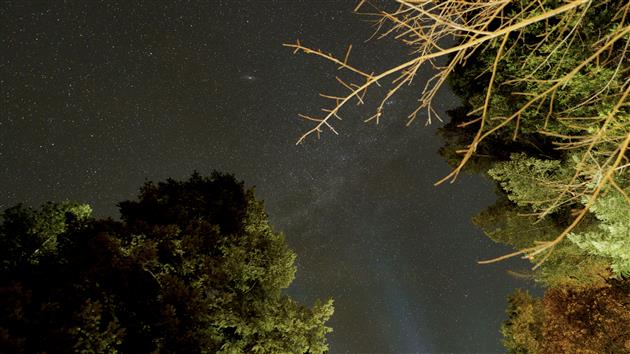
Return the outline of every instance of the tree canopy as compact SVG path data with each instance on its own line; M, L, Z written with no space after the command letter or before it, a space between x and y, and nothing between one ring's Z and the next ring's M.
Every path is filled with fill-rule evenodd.
M3 211L0 229L0 251L2 255L2 267L0 271L0 351L22 353L38 352L127 353L201 353L270 352L321 353L327 351L326 334L332 330L324 324L333 313L332 300L317 303L309 309L281 292L294 280L296 254L287 247L283 235L273 231L261 202L255 199L253 190L248 190L232 176L218 173L203 177L195 173L187 180L145 184L136 200L119 203L122 221L94 219L90 217L90 206L71 203L49 203L37 209L20 205Z
M403 86L417 81L421 65L431 65L435 75L424 81L418 94L418 108L409 114L407 123L412 123L424 109L427 113L427 124L439 115L431 104L440 87L447 83L463 101L462 106L449 112L452 120L438 130L445 141L440 151L454 170L435 184L455 180L462 171L481 172L497 184L498 202L475 217L473 221L494 241L514 247L514 252L478 263L487 264L518 256L531 260L533 269L529 277L548 287L545 299L534 299L519 290L509 299L508 320L503 329L506 347L514 353L565 352L630 352L627 283L630 276L630 117L630 75L628 55L630 46L630 2L621 0L548 0L430 1L400 0L396 8L384 10L368 1L360 1L356 9L375 19L378 35L399 40L410 49L410 58L383 70L360 69L351 64L350 47L341 60L325 51L311 49L298 41L285 45L297 52L319 56L346 70L349 77L337 78L345 93L321 95L333 103L319 116L301 115L312 127L299 138L298 143L326 131L337 132L333 123L350 100L365 103L367 90L375 85L389 87L374 115L365 120L377 123L384 118L385 102Z
M630 353L630 282L630 281L612 281L607 286L579 288L571 287L556 287L547 291L543 299L537 299L519 289L509 297L508 318L501 329L505 338L504 344L509 353Z

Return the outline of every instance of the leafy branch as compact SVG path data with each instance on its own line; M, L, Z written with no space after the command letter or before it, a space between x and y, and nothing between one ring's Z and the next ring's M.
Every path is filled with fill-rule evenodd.
M503 132L505 128L512 127L511 139L516 140L523 129L523 124L542 119L542 128L537 128L536 133L553 138L556 149L571 152L576 160L573 176L567 181L555 182L549 187L555 190L555 196L544 203L548 207L536 213L540 220L561 206L583 201L583 206L570 224L553 241L537 241L532 247L479 263L486 264L521 255L537 262L535 267L539 266L552 254L553 248L570 234L585 217L598 197L610 187L620 192L630 201L622 186L614 180L630 166L627 155L630 136L630 116L628 112L628 93L630 89L627 52L630 45L630 26L627 22L630 4L612 0L571 0L554 7L543 1L493 0L486 1L430 0L397 0L398 7L394 12L378 11L369 15L377 16L376 26L381 38L391 36L412 48L412 58L377 74L367 72L349 64L350 46L342 61L331 54L305 47L299 42L283 45L299 52L318 56L360 77L357 81L335 77L346 91L345 96L319 94L333 101L331 107L322 109L323 116L299 115L314 125L298 138L297 144L303 143L311 134L320 137L325 128L337 134L331 118L340 119L341 108L353 99L363 105L367 90L374 85L382 86L390 77L389 88L372 115L364 121L379 123L385 104L402 86L411 84L421 66L429 65L437 72L426 81L419 95L417 108L408 115L407 125L411 124L424 109L427 113L426 124L431 124L433 116L439 118L431 104L438 91L457 68L464 67L473 54L495 53L492 61L488 63L483 99L469 114L471 118L459 127L476 126L476 134L462 151L460 161L450 173L435 183L453 182L474 155L482 142ZM580 33L590 24L586 22L587 15L608 8L616 9L607 32L600 31L595 45L578 58L571 57L570 49L583 41ZM509 60L519 46L532 48L518 70L512 70L507 77L504 68L515 65ZM502 110L497 108L493 98L497 90L515 97L515 103ZM611 73L605 81L580 83L600 70ZM612 107L603 116L587 117L579 114L605 106ZM581 91L589 93L581 97L567 93L568 87L586 85ZM355 12L370 3L360 0ZM562 126L573 133L566 134L557 126ZM533 53L547 53L537 58Z

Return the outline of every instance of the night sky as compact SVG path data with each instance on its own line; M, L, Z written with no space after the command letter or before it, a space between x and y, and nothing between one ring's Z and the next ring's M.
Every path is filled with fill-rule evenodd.
M470 223L470 217L494 201L493 184L479 176L461 176L457 183L434 187L433 183L450 171L437 152L442 142L435 132L440 123L425 128L422 120L405 128L405 116L413 109L420 85L408 88L389 102L379 126L363 124L373 105L347 107L336 127L340 136L325 131L320 142L312 139L296 147L295 142L310 125L298 118L297 113L315 114L323 105L319 92L342 93L333 76L345 74L321 59L293 53L281 45L300 39L302 43L343 56L348 43L354 44L350 62L368 71L385 69L405 60L407 49L389 39L364 43L374 31L367 18L352 14L353 1L126 1L19 1L3 1L0 7L0 209L22 202L34 205L47 201L73 200L92 204L97 217L118 217L116 202L133 198L144 181L187 177L195 170L207 175L214 169L232 173L256 189L257 197L264 200L274 228L285 233L288 242L298 255L298 275L288 293L309 305L317 298L334 297L336 312L329 324L335 328L329 338L332 352L501 352L499 327L504 315L507 295L515 288L529 285L507 275L506 270L526 267L518 261L478 267L475 261L503 254L508 249L495 245ZM459 101L445 89L435 101L440 112L456 107ZM369 97L380 97L375 90Z

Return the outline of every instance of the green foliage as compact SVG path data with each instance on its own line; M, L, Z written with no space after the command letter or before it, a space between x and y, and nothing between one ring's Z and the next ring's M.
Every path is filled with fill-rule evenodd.
M494 241L518 249L529 247L537 241L548 241L556 237L563 230L563 225L553 217L548 217L540 220L529 214L527 209L515 205L504 196L493 205L487 208L473 218L473 223L484 231L486 235ZM562 285L579 286L601 284L609 275L608 268L610 264L609 260L603 257L590 255L572 243L565 242L558 245L547 259L532 275L537 282L549 286L558 286ZM539 259L533 259L534 264Z
M87 298L80 312L76 314L77 325L68 329L68 333L73 337L76 342L73 348L74 352L83 354L94 353L117 353L117 347L122 343L125 333L124 329L121 328L119 323L115 317L105 324L103 322L103 312L102 305L98 302L94 302Z
M58 205L49 204L39 212L32 209L17 207L4 212L2 229L3 242L26 239L26 234L39 243L16 242L4 262L13 266L5 268L0 286L0 352L42 352L54 349L60 352L157 352L172 353L299 352L321 353L327 351L326 335L331 329L324 325L333 313L332 299L307 308L282 293L295 276L295 253L288 248L282 235L274 232L268 222L262 203L231 176L215 173L209 179L195 174L186 181L169 181L144 186L137 201L120 203L123 222L87 219L84 208L74 209L61 225L58 210L69 210ZM46 259L34 263L28 255L51 235L55 235L57 247Z
M554 248L553 252L539 268L535 272L535 280L549 287L568 286L576 287L589 286L602 286L610 276L610 263L608 259L600 256L591 255L569 242L562 242Z
M627 88L627 73L619 72L627 51L624 41L619 41L549 94L544 92L583 62L608 39L604 37L622 26L620 14L627 13L627 2L617 1L591 2L575 13L567 13L527 27L519 34L510 36L498 65L488 113L482 133L498 126L535 96L544 95L502 128L492 133L477 146L476 153L484 158L472 157L473 169L485 171L498 183L506 197L474 218L474 222L493 240L520 249L536 246L538 242L554 240L585 207L628 133L628 104L619 106L619 112L613 112L613 108ZM621 280L630 276L630 204L626 198L630 191L626 168L619 169L612 178L615 188L608 183L583 220L565 240L554 246L550 256L533 273L535 280L550 287L543 303L519 291L510 297L507 322L502 329L508 353L604 352L609 353L630 353L630 309L627 305L627 285L621 286L610 279L612 274ZM498 48L496 42L470 57L467 63L450 78L455 90L464 100L470 111L483 105L491 70ZM440 151L456 164L456 149L465 149L477 132L478 124L473 123L462 128L447 127L447 146ZM529 17L560 5L558 1L542 1L525 15ZM515 1L506 6L507 17L514 16L532 2ZM460 125L475 118L461 115L454 120ZM531 260L537 263L543 254ZM617 189L625 190L626 197Z
M89 218L92 211L90 205L67 202L61 203L47 203L38 209L18 205L4 210L0 216L2 223L0 227L0 258L2 262L0 269L4 271L9 270L20 264L35 263L46 257L55 257L57 250L57 237L66 231L69 224L73 222L83 222Z
M524 208L516 206L503 195L494 205L487 208L477 215L473 217L473 223L484 231L484 233L494 241L500 243L519 249L531 246L532 242L536 240L548 240L553 238L555 234L561 230L558 224L551 218L546 218L539 221L534 216L528 215L528 210Z
M501 331L504 338L503 344L508 353L517 354L538 353L541 347L542 335L542 325L544 317L542 301L533 297L521 289L517 289L514 293L509 296L508 301L507 313L508 319L502 324Z
M623 12L624 1L602 1L582 7L578 13L568 13L525 27L521 33L514 32L508 39L505 52L498 64L489 110L489 117L509 117L530 99L548 89L556 80L565 76L590 56L603 44L603 37L619 27L620 23L618 14ZM588 64L569 81L557 89L553 95L547 95L541 104L535 104L524 111L519 122L518 134L538 134L542 129L562 134L581 133L581 129L560 119L568 116L577 117L592 117L610 110L617 97L614 93L623 91L625 76L620 74L616 66L624 51L623 43L619 43L597 60ZM496 40L470 58L460 70L456 70L449 78L456 92L475 108L482 106L485 97L490 74L499 46ZM559 2L546 0L526 11L525 17L531 17L559 6ZM510 2L505 12L514 16L532 3L524 0ZM511 124L495 133L495 137L501 137L506 141L511 139L515 124ZM486 130L491 129L501 123L501 119L486 120ZM553 102L551 109L546 108Z
M627 174L628 151L623 143L628 136L630 113L626 95L628 88L627 56L628 32L614 43L609 39L628 26L628 1L606 0L586 3L571 11L560 14L510 33L497 66L487 113L480 129L481 115L501 37L472 54L449 78L457 94L462 97L470 115L460 113L441 132L447 143L441 152L455 166L461 159L461 151L473 146L475 153L464 168L486 172L499 186L506 197L474 218L474 222L493 240L533 254L536 246L546 247L545 241L556 240L578 215L583 218L567 237L544 252L533 255L533 263L545 260L533 273L535 280L550 287L543 303L519 291L510 298L509 318L503 328L506 350L515 353L630 353L630 314L627 279L630 275L630 181ZM543 13L568 2L547 0L536 2L523 0L507 2L501 18L488 26L489 31L507 21L511 24ZM461 23L469 23L467 15L463 14ZM596 198L594 205L590 205L591 197ZM617 284L610 276L623 281ZM619 155L621 163L613 164ZM483 141L473 140L482 135Z
M606 195L597 199L591 210L600 222L596 230L584 232L578 232L570 234L568 238L580 248L590 254L608 258L610 259L612 269L616 276L630 277L630 208L624 196L619 192L615 190L610 190Z
M538 241L548 241L553 239L563 231L571 217L555 208L556 214L542 219L532 216L531 211L541 212L551 208L551 203L573 173L566 163L556 160L542 160L522 154L512 154L510 161L498 162L487 173L500 184L509 199L521 208L514 208L504 201L497 206L488 209L474 219L475 223L483 229L490 238L518 249L530 247ZM564 242L556 246L552 254L535 274L536 280L550 286L569 285L574 286L601 283L609 274L607 268L612 267L614 274L626 274L630 247L629 235L630 209L620 193L612 192L599 199L592 210L599 221L593 220L582 223L574 233L569 236L573 243ZM582 205L576 200L577 206Z
M534 212L541 212L550 208L553 208L552 203L562 185L570 179L570 170L564 167L560 160L542 160L521 154L512 154L509 161L502 162L498 163L487 172L491 177L500 184L507 194L508 198L519 206L531 208Z
M530 247L537 241L549 241L558 236L566 226L571 217L557 208L552 203L569 181L575 164L564 163L558 160L542 160L521 154L513 154L510 161L500 162L488 171L489 175L500 184L509 199L522 208L528 208L535 212L554 211L556 215L542 219L522 216L528 214L527 210L516 211L512 208L506 207L490 209L477 218L477 222L493 240L507 244L519 249ZM630 208L624 195L612 188L607 194L598 198L590 210L595 217L589 218L567 237L574 244L560 243L539 273L537 279L549 285L601 282L600 278L608 273L603 269L605 263L617 276L630 274ZM579 199L573 198L568 206L583 207L586 198Z

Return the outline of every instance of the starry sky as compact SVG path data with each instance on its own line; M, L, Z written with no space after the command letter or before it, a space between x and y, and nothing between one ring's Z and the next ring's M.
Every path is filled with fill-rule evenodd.
M436 187L432 184L450 170L437 152L442 142L435 133L441 122L425 128L422 121L405 128L405 116L413 109L419 86L408 87L390 101L378 126L363 123L375 105L350 106L342 111L344 120L336 123L339 136L326 132L319 141L311 139L296 147L295 142L310 125L297 117L298 113L315 114L324 103L317 93L342 93L333 77L345 74L321 59L293 53L281 45L300 39L302 43L343 56L348 44L354 44L350 62L369 71L381 71L403 61L408 50L392 40L366 41L374 30L367 18L351 13L355 2L322 0L100 1L2 1L0 3L0 209L22 202L34 205L47 201L73 200L92 204L97 217L118 217L116 202L133 198L144 181L185 177L195 170L209 174L213 169L233 173L264 200L275 230L282 231L298 256L298 274L288 293L308 305L318 298L335 298L336 313L329 323L335 329L329 338L332 352L423 352L486 353L501 352L499 325L504 318L505 298L514 288L532 286L509 276L505 270L525 268L518 260L491 266L477 266L475 261L503 254L507 249L494 244L470 223L469 218L494 201L493 184L479 176L462 176L456 183ZM458 106L458 99L445 89L434 102L441 112ZM384 92L374 91L367 98L376 98ZM431 76L427 68L418 81Z

